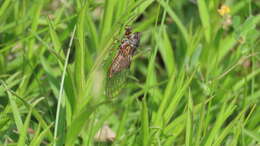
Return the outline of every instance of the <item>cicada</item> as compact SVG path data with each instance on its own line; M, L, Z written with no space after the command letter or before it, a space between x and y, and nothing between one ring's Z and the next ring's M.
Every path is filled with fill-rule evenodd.
M125 30L124 38L122 39L117 52L113 59L112 63L109 67L107 74L106 91L107 96L112 97L116 96L120 91L126 84L128 74L132 59L137 48L138 48L140 41L140 33L138 32L133 33L131 28L127 27Z

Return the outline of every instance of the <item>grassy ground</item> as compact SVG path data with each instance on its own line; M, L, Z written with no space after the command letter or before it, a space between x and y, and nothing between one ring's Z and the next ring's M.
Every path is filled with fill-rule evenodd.
M71 0L0 0L0 145L79 145L147 145L163 146L174 145L207 146L214 145L252 146L260 144L260 28L260 2L256 0L165 0ZM106 86L107 72L106 65L111 58L111 51L116 50L119 44L116 40L121 39L126 25L131 26L135 32L141 32L141 42L130 68L130 73L126 85L116 97L112 98L107 97L104 91L108 88L120 88L115 84ZM100 131L102 127L109 132Z

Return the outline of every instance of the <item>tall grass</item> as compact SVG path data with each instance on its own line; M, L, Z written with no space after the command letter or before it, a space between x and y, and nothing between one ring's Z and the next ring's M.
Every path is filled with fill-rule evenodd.
M259 1L241 0L213 1L199 0L182 1L160 0L63 0L24 0L20 1L0 0L0 145L69 145L154 145L158 146L179 145L206 145L260 145L260 111L259 107L260 97L260 52L259 48L260 32L259 28L260 20L260 5ZM117 50L120 42L115 41L122 38L125 26L131 26L135 32L141 32L141 42L129 69L131 73L127 81L127 85L118 96L112 99L106 96L107 60L112 59L111 52ZM110 134L99 136L95 135L104 127L111 128ZM224 4L231 10L222 16L219 12Z

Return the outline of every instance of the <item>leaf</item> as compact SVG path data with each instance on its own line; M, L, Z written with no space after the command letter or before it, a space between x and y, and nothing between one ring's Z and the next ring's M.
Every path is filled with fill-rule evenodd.
M28 130L31 118L32 109L31 108L27 116L24 124L21 131L20 130L18 143L17 145L19 146L23 146L26 145L25 140L26 142L27 130Z

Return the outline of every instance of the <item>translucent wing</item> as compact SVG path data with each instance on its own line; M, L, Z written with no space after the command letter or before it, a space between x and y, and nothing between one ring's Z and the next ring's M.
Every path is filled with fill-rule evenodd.
M111 78L109 77L107 77L106 86L106 95L109 97L114 97L118 95L122 89L123 88L127 85L127 78L130 72L129 69L125 69L121 71L114 74Z

